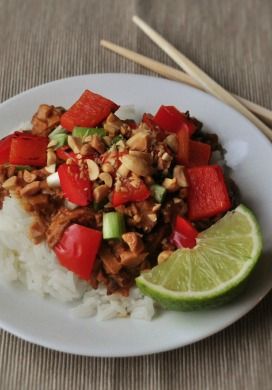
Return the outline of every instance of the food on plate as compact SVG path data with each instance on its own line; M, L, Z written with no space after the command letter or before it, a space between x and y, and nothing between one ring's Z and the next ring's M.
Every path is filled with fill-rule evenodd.
M184 308L190 288L184 289L186 282L195 276L196 280L195 301L205 302L205 296L213 297L212 288L219 294L223 293L221 276L225 284L233 280L240 282L256 262L261 246L257 227L251 214L240 204L237 186L225 174L222 164L211 162L215 153L224 156L217 135L203 132L201 123L187 112L183 113L173 106L161 106L155 115L146 112L138 123L131 117L123 119L125 110L107 98L86 90L69 109L41 104L34 115L30 129L17 130L0 141L0 200L2 224L0 219L0 273L10 280L20 279L28 288L68 301L79 300L81 304L73 310L77 315L90 316L100 310L101 318L130 315L135 318L151 318L154 312L152 300L135 289L135 280L142 291L170 308ZM177 304L171 304L171 289L178 295ZM244 244L239 252L235 246L237 237ZM234 257L233 267L227 264ZM17 235L13 243L10 234ZM223 270L221 275L216 274L218 269ZM229 235L229 229L237 235ZM248 260L243 269L242 262ZM209 261L202 260L209 255ZM209 283L204 280L208 274Z

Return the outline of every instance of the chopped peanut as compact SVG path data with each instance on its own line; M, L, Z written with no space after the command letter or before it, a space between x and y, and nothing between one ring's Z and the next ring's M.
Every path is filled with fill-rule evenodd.
M178 150L178 142L177 138L175 134L171 134L167 136L165 140L166 143L172 151L176 153Z
M90 145L91 145L93 149L95 149L98 153L103 154L105 152L106 148L105 144L100 136L96 135L93 135L91 141L90 140Z
M106 185L100 185L94 189L93 194L95 202L100 203L102 201L109 195L110 191L109 187Z
M47 166L48 166L52 165L56 163L56 156L55 152L51 149L48 149L47 152Z
M20 195L23 196L35 195L36 194L40 191L41 187L40 186L40 181L35 181L33 182L28 184L23 188L20 191Z
M84 143L80 149L80 153L82 156L86 156L90 155L93 151L93 149L91 145L89 144L91 143Z
M150 176L152 172L152 168L151 166L146 160L134 155L129 154L122 157L121 160L125 167L134 173L139 176Z
M161 264L166 261L173 252L174 251L168 250L164 250L166 251L162 251L158 256L157 260L158 264Z
M90 180L93 181L97 179L99 175L99 168L97 164L93 160L87 159L86 161L88 168L88 172Z
M175 178L171 179L169 178L165 178L162 184L163 187L167 189L166 190L170 192L174 192L178 190L179 188L179 184L178 186L177 179Z
M184 172L184 167L180 165L176 165L173 171L173 175L175 179L176 177L177 182L180 187L188 187L188 183Z
M123 177L127 177L130 171L124 164L121 164L117 171L117 174Z
M112 187L113 181L112 176L108 173L104 172L100 174L99 177L102 181L104 181L105 184L110 188Z
M119 131L123 124L123 123L118 117L111 113L107 118L105 123L104 124L104 128L111 136L115 136L118 131Z
M2 185L3 188L7 190L11 190L15 188L17 184L17 178L16 176L12 176L6 180Z
M52 174L53 173L56 171L56 164L52 164L46 167L45 168L45 169L47 172Z
M80 151L82 144L82 139L79 137L68 136L67 143L68 141L68 144L74 153L78 154Z
M149 135L143 132L137 132L137 133L132 136L132 137L128 139L127 144L130 148L130 149L138 151L145 152L149 149L150 143L150 139Z
M102 166L102 170L103 172L107 172L108 173L113 172L114 168L113 167L110 163L104 163Z
M56 146L58 143L56 140L52 139L47 146L48 148L52 148Z

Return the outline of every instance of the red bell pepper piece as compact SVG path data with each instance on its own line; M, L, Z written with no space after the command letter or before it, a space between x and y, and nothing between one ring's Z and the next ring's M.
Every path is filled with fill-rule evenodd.
M179 163L187 166L189 161L189 136L190 138L189 133L187 129L182 129L177 132L178 147L177 156L177 160Z
M56 150L56 154L59 159L65 161L68 159L72 158L73 159L76 161L76 155L71 149L69 146L64 146L62 147L61 147Z
M199 220L216 216L217 214L225 212L231 208L231 203L226 185L224 180L224 176L221 168L216 165L211 166L206 166L187 168L187 175L189 183L188 208L188 214L190 221Z
M150 191L145 184L141 181L137 189L128 182L126 182L124 186L126 190L127 191L114 191L113 190L111 204L112 202L113 207L117 207L126 203L130 202L134 202L143 201L150 197L151 193Z
M80 206L85 206L89 204L92 200L93 196L92 191L92 184L87 175L84 171L80 171L79 165L73 164L69 165L65 164L59 165L58 171L60 182L61 188L65 197L70 201Z
M201 142L190 140L189 143L189 166L191 167L208 165L211 157L211 146L208 144Z
M9 162L9 158L10 152L11 142L13 137L19 134L21 134L20 132L16 132L7 136L0 140L0 164L4 164Z
M198 232L190 222L184 218L177 215L176 219L171 237L170 238L171 243L172 243L178 248L184 247L185 248L193 248L196 244L196 238L198 234Z
M177 133L176 132L182 129L186 129L189 133L190 136L197 130L199 126L199 122L192 118L188 115L179 111L176 107L172 106L166 106L162 105L159 109L154 117L154 121L159 127L165 131Z
M105 120L110 113L115 111L120 107L110 100L100 95L94 93L86 89L81 96L71 107L68 111L63 114L60 121L62 127L71 132L75 126L86 127L94 127L101 123L104 119Z
M48 138L27 133L15 133L11 140L9 159L10 164L23 165L27 165L41 167L46 166L47 158L47 152Z
M101 232L87 227L76 224L72 224L64 232L63 236L54 249L60 263L65 267L76 274L82 279L89 280L91 275L100 246L102 240L102 236Z

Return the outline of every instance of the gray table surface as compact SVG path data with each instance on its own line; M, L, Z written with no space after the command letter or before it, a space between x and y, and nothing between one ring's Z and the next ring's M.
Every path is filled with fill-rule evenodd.
M271 70L272 52L272 0L170 0L166 1L138 0L46 0L0 0L0 100L3 101L16 94L45 82L75 75L103 72L126 72L148 74L152 73L99 47L99 39L108 39L170 65L172 61L132 24L131 17L135 13L142 17L215 79L231 91L272 109L272 74ZM109 359L80 357L52 351L21 340L2 330L0 336L0 390L85 389L193 389L233 389L263 390L272 388L271 380L272 316L271 310L272 298L271 292L252 312L222 332L198 343L178 350L145 357Z

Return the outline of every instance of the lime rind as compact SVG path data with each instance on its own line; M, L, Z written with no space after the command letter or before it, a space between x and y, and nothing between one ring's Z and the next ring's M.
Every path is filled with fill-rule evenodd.
M165 307L170 309L183 310L194 310L202 308L218 306L230 300L238 294L243 288L248 278L255 266L262 251L262 237L259 225L253 213L244 205L240 205L235 210L231 211L213 226L200 234L198 239L197 246L192 249L181 249L176 251L166 262L159 266L155 267L158 275L157 284L152 279L152 270L142 273L136 280L136 284L143 293L151 297ZM196 258L200 258L206 262L207 274L203 273L204 278L209 275L214 277L215 284L214 288L203 289L200 291L192 291L190 284L186 286L181 283L178 287L184 291L176 291L167 286L166 280L171 280L171 274L177 273L176 279L180 271L184 268L188 274L192 271L191 264ZM224 280L215 280L221 277L211 266L205 257L212 253L219 256L219 265L225 255L225 273L228 277ZM249 253L245 253L244 258L239 258L239 237L242 241L248 236L251 248ZM232 248L231 253L224 251L224 245L231 239L235 239L236 248ZM229 235L220 233L220 229L223 225L229 227ZM234 277L230 274L235 264L239 270ZM165 273L164 281L159 280L162 273L166 269L170 267L170 271ZM172 261L171 267L162 265ZM182 250L182 260L180 261L178 255ZM229 260L230 270L226 269ZM211 284L211 280L207 280L207 285ZM238 228L241 224L242 229ZM190 282L193 279L189 277Z

